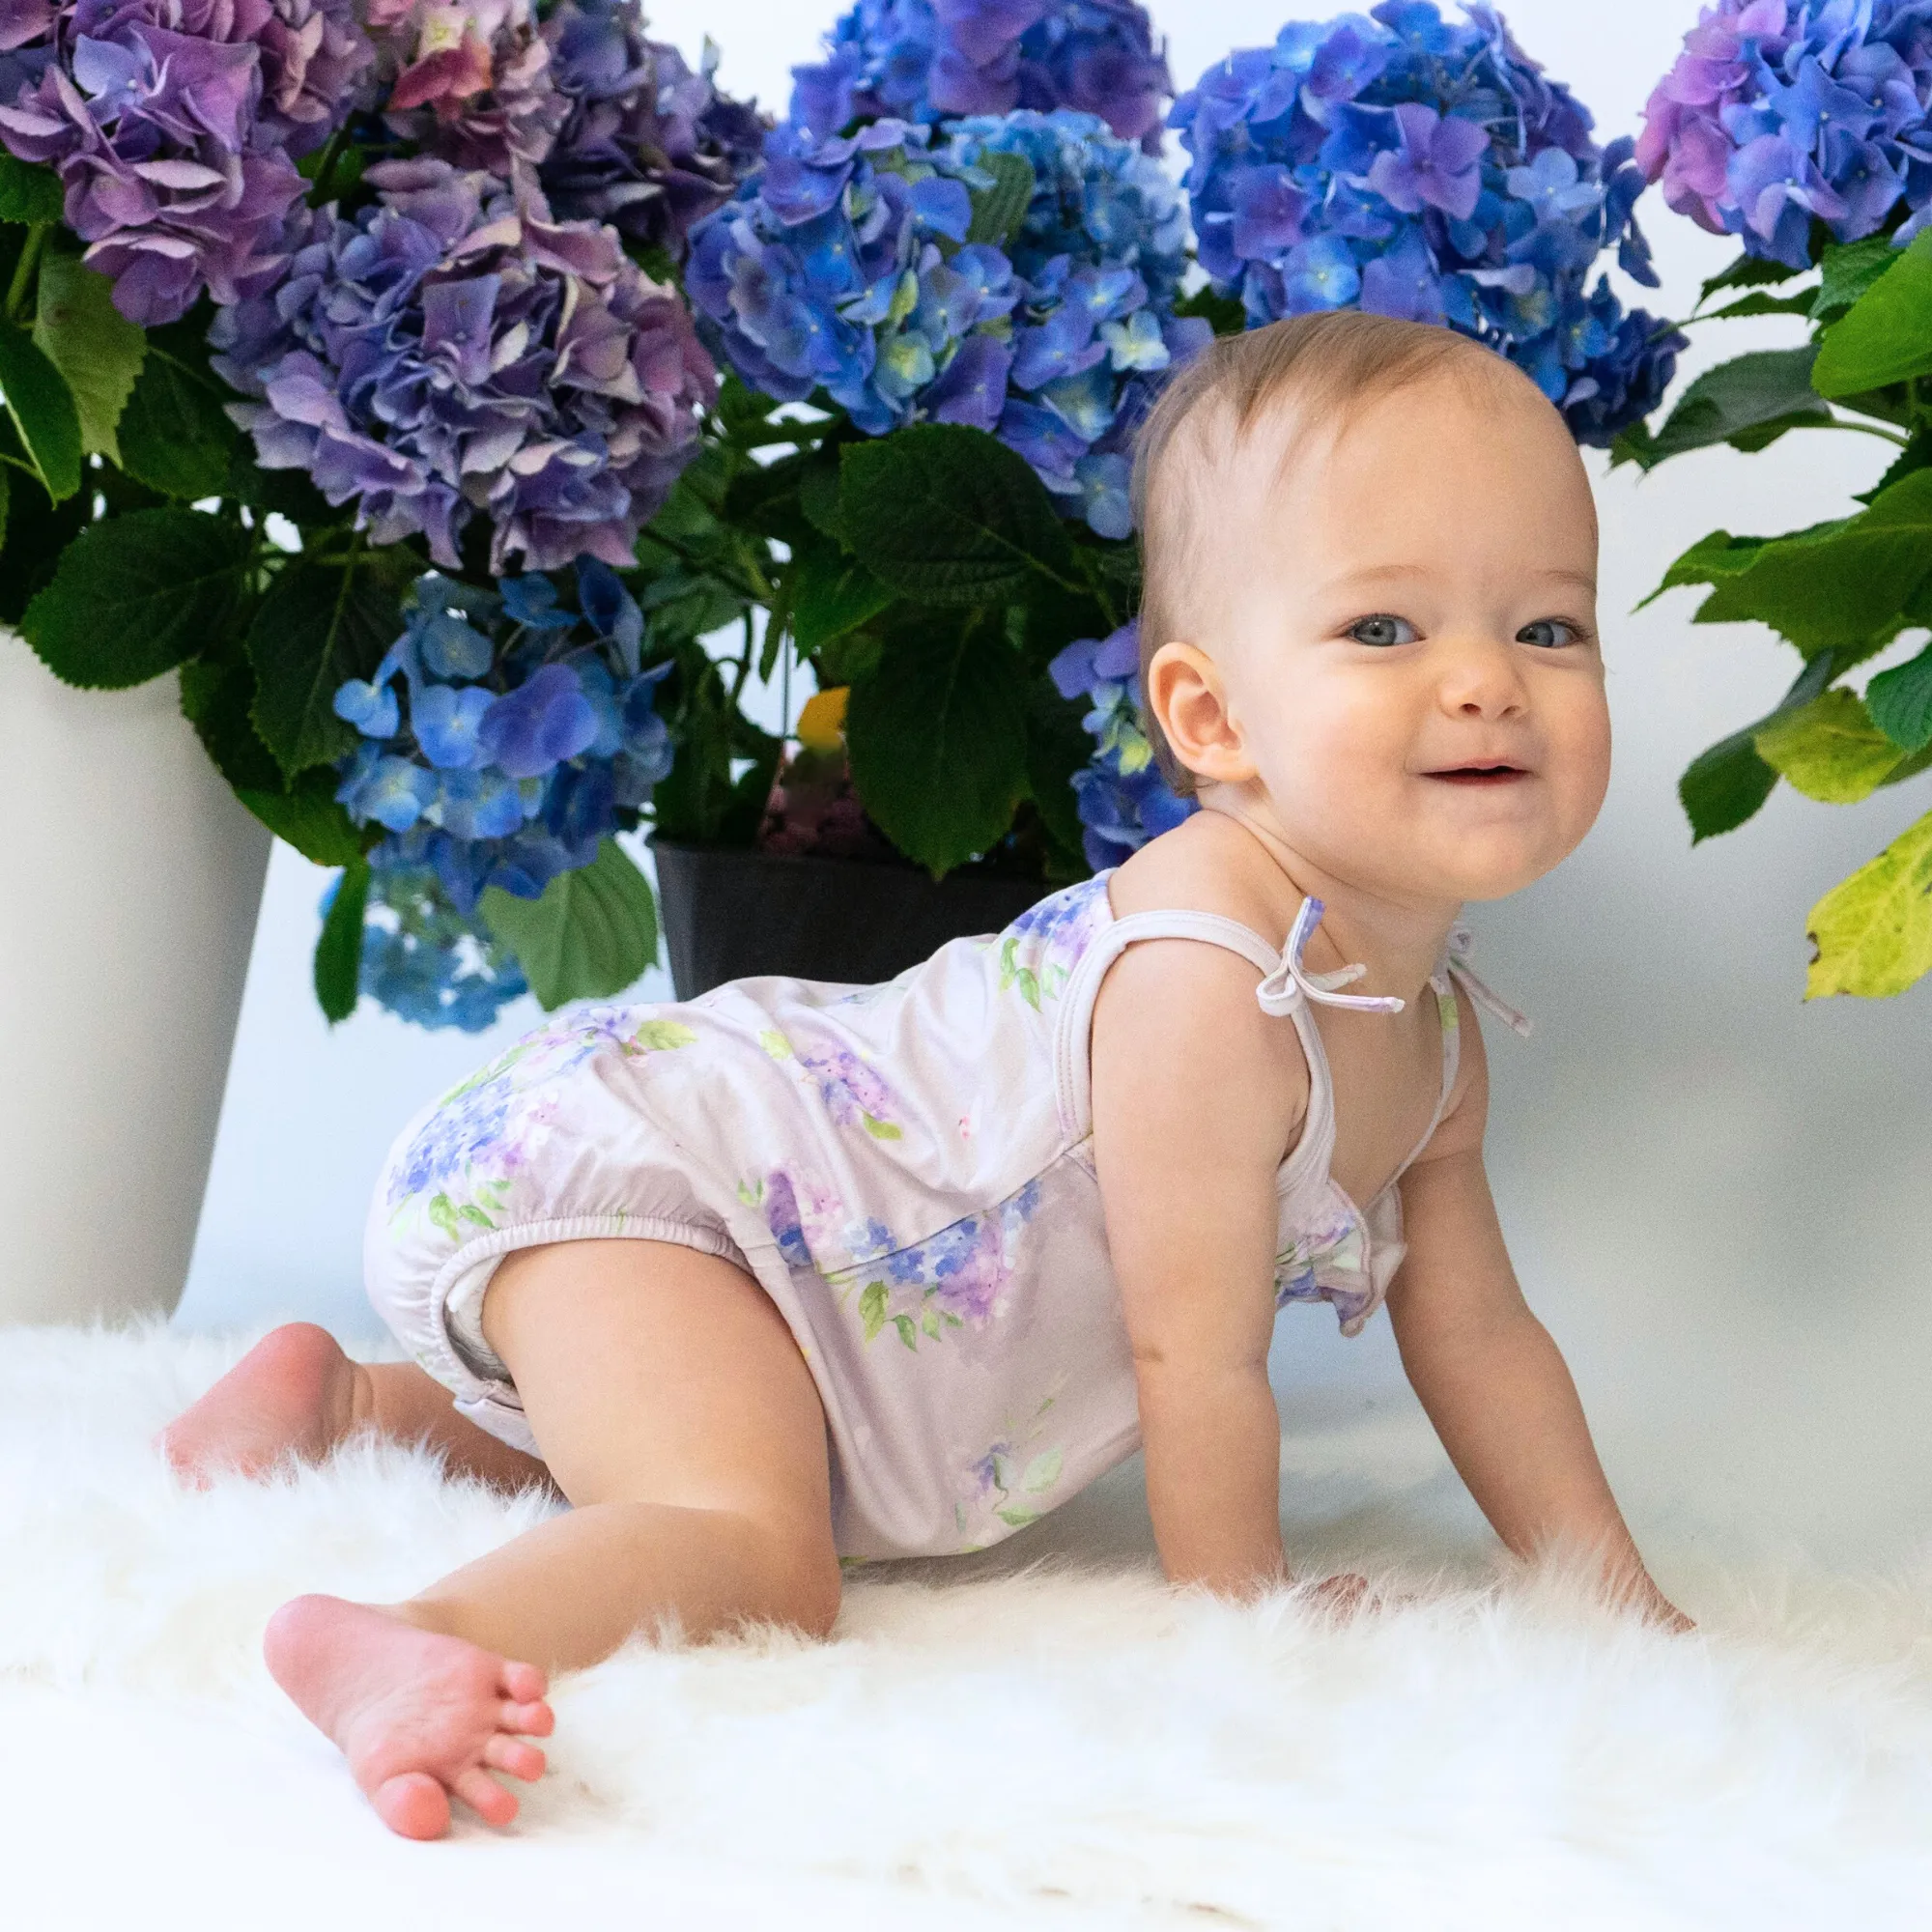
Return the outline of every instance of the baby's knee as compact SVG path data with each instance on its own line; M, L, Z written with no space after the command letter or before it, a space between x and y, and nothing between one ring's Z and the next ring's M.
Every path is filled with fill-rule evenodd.
M793 1538L774 1538L771 1555L769 1619L796 1628L812 1638L830 1637L839 1611L843 1581L838 1558L828 1540L815 1538L807 1544Z

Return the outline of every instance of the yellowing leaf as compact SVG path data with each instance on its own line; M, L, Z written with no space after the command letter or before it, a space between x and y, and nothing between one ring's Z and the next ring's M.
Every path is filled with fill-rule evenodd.
M1862 699L1849 691L1837 689L1827 692L1810 703L1777 717L1755 732L1752 740L1759 756L1808 797L1827 803L1855 803L1870 795L1904 757L1904 752L1872 723Z
M1818 952L1807 976L1805 999L1840 994L1865 998L1889 997L1907 989L1932 969L1932 813L1911 827L1869 863L1824 896L1811 911L1807 927Z

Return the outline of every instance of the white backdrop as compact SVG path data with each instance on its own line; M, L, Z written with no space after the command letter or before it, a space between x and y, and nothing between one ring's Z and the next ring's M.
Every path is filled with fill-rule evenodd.
M1932 802L1925 781L1851 809L1814 806L1785 791L1745 831L1691 852L1673 783L1690 755L1769 705L1796 669L1788 650L1751 628L1691 629L1690 592L1632 614L1667 561L1710 526L1771 532L1839 513L1877 475L1884 452L1860 438L1800 435L1750 460L1721 450L1683 459L1646 481L1596 466L1604 536L1603 613L1618 738L1618 768L1601 825L1570 867L1516 901L1475 911L1485 971L1540 1023L1531 1044L1496 1039L1492 1173L1521 1275L1575 1367L1612 1473L1639 1530L1668 1517L1720 1545L1803 1548L1830 1562L1889 1561L1918 1543L1932 1513L1932 1086L1926 1066L1932 983L1890 1003L1801 1006L1808 905ZM321 874L276 850L183 1322L203 1326L300 1313L355 1336L368 1331L357 1286L359 1217L384 1148L407 1113L533 1017L526 1002L493 1036L423 1035L370 1009L328 1035L306 983ZM1603 139L1635 128L1642 102L1695 14L1694 0L1630 0L1591 9L1570 0L1516 0L1506 10L1523 43L1590 102ZM1305 1312L1285 1319L1276 1354L1288 1428L1408 1404L1384 1323L1351 1345ZM724 82L781 107L787 65L807 56L823 10L766 0L658 0L654 26L694 55L706 31L724 47ZM1231 46L1268 42L1288 11L1279 0L1201 0L1156 11L1181 85ZM1679 313L1731 250L1665 212L1653 194L1642 204L1665 282L1652 308ZM1788 338L1768 323L1709 331L1686 366ZM655 975L638 996L668 995Z

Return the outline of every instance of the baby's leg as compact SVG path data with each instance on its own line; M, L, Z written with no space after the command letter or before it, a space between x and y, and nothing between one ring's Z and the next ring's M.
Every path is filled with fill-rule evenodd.
M160 1434L157 1444L183 1479L203 1487L218 1467L257 1476L286 1459L318 1463L349 1435L366 1429L394 1441L425 1444L440 1453L451 1470L513 1490L546 1482L544 1464L497 1440L456 1411L450 1394L414 1364L358 1364L347 1356L326 1329L299 1321L276 1328Z
M271 1671L299 1706L339 1744L384 1822L407 1836L435 1837L447 1826L451 1791L495 1824L514 1817L517 1802L487 1772L539 1776L543 1755L516 1734L548 1731L542 1671L591 1664L641 1628L671 1619L690 1637L763 1620L829 1633L839 1602L823 1410L787 1326L757 1284L728 1263L679 1246L614 1239L559 1244L513 1255L497 1271L484 1303L485 1338L509 1368L553 1476L575 1506L398 1605L360 1605L323 1596L298 1599L276 1613L264 1645Z

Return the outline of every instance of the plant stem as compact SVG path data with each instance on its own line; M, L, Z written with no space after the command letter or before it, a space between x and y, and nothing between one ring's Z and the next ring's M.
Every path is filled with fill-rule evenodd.
M1900 448L1908 447L1909 440L1906 436L1877 425L1834 415L1832 419L1832 426L1869 435L1885 440Z
M39 264L51 224L36 224L31 226L6 298L6 312L9 320L17 323L24 322L28 295L36 283Z

